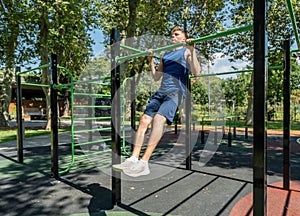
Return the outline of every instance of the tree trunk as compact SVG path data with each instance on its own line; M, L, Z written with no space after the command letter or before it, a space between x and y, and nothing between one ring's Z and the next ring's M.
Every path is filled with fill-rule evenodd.
M11 95L12 89L11 87L12 83L12 79L14 72L15 71L11 68L6 68L3 81L1 88L0 105L0 127L7 127L10 125L8 124L9 118L9 107L11 100Z
M40 25L39 41L40 47L39 52L41 60L41 65L48 64L50 60L49 56L48 41L49 34L48 23L48 16L47 9L43 7L43 10L39 25ZM50 92L50 88L46 88L42 87L45 95L46 101L46 108L47 124L45 129L47 130L51 130L51 109ZM42 71L42 83L45 84L50 84L50 76L49 67L45 67Z

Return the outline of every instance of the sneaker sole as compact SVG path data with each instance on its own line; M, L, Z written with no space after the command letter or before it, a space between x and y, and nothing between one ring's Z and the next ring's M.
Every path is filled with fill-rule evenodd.
M112 166L112 168L114 171L123 172L123 170L126 168L120 168Z
M127 172L123 170L123 173L128 176L132 177L136 177L148 175L150 174L150 170L146 170L142 172L135 174L125 173Z

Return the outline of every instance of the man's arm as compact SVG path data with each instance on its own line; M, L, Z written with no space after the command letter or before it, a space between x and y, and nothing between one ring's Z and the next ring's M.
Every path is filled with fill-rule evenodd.
M148 57L150 64L151 74L154 80L154 81L158 81L161 78L163 70L163 66L162 57L160 60L159 67L158 65L158 70L156 70L155 66L154 59L152 51L149 51L149 57Z
M186 58L190 66L190 69L193 75L197 76L200 75L201 69L199 62L197 58L197 57L194 45L187 45L187 49L185 55ZM189 42L193 39L187 39L186 42Z

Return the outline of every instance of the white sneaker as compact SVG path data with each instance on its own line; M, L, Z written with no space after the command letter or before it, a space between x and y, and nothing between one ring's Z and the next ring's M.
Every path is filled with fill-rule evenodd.
M125 169L129 168L134 165L138 162L138 159L137 158L129 157L131 158L127 158L123 163L119 164L115 164L111 167L116 171L120 171L121 172Z
M129 176L133 177L137 177L150 174L150 171L149 166L147 161L144 161L140 160L132 166L125 169L123 169L123 173Z

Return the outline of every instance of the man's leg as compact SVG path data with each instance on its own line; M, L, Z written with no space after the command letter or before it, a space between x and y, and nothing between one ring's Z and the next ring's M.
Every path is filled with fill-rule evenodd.
M153 126L148 143L145 153L143 155L142 160L145 161L149 161L150 158L152 154L160 140L163 134L164 126L164 125L166 122L166 118L163 116L159 114L156 114L153 119Z
M145 134L153 118L145 114L144 113L140 119L140 121L139 126L136 135L134 145L132 155L134 157L139 158L142 147L144 142L145 136Z
M147 129L153 118L145 114L140 118L140 123L137 131L136 136L135 142L133 150L132 155L131 157L126 159L125 161L120 164L115 164L113 165L113 169L117 171L122 171L134 165L138 162L138 160L142 147Z
M142 157L142 159L138 161L135 165L130 167L123 170L126 175L133 177L137 177L150 174L150 170L149 167L148 162L152 154L160 140L162 136L166 119L165 117L159 114L156 114L153 119L153 125L152 129L148 143L146 150ZM138 154L140 153L140 147L136 145L134 149L135 149Z

